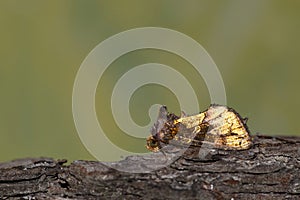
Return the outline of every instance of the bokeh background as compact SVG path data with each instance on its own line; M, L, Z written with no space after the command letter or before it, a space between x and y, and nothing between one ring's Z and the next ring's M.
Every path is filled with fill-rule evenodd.
M147 26L163 27L179 31L193 38L207 50L217 65L222 75L226 89L228 106L235 108L242 116L249 116L248 124L252 134L285 135L300 135L299 117L300 103L299 85L300 61L300 1L262 0L233 0L221 1L217 0L197 1L146 1L134 0L130 1L58 0L34 1L0 0L0 162L17 158L46 156L71 160L84 159L94 160L93 156L83 146L76 131L72 115L72 90L75 77L80 65L89 52L100 42L113 35L129 29ZM135 152L145 152L145 141L126 137L113 121L110 108L110 97L114 84L123 74L134 66L149 62L156 62L168 65L179 71L187 77L196 90L202 110L206 109L211 102L206 86L201 77L194 72L192 67L181 58L173 54L156 50L141 50L124 55L115 61L108 69L99 83L96 95L97 114L101 124L109 133L108 137L117 145L127 150ZM178 114L180 109L176 97L167 89L157 85L146 85L135 92L130 101L130 111L137 124L144 125L149 122L148 109L154 103L166 104L173 111ZM104 148L103 153L108 153Z

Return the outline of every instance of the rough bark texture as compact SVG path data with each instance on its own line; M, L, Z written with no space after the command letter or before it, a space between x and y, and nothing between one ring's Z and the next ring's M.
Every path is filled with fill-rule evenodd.
M292 137L276 137L256 136L253 147L249 150L239 151L230 151L211 149L207 149L205 155L199 156L199 147L190 147L187 151L168 166L149 173L134 173L122 172L109 167L100 162L88 161L76 161L65 167L65 160L55 160L47 158L25 159L0 164L0 199L19 199L257 199L300 199L300 138ZM139 170L142 166L137 165L139 160L146 160L150 168L166 158L164 154L155 154L149 157L141 156L131 156L120 162L112 163L109 165Z

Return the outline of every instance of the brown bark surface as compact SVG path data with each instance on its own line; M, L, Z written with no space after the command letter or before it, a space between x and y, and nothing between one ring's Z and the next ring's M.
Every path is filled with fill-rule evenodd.
M0 199L7 199L256 199L300 199L300 137L277 137L255 136L253 148L242 151L229 151L213 149L204 149L206 153L199 156L199 147L191 147L181 156L165 167L148 173L131 173L119 171L100 162L90 161L76 161L69 165L65 165L65 160L55 160L48 158L22 159L0 164ZM119 162L110 163L111 166L127 168L133 171L138 171L143 167L136 163L140 160L145 160L149 169L156 166L167 157L163 154L156 154L149 156L131 156Z

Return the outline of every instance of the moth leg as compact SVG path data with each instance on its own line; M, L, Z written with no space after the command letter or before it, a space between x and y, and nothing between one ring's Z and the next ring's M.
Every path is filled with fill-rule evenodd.
M199 125L195 127L192 133L197 133L201 131L201 126Z

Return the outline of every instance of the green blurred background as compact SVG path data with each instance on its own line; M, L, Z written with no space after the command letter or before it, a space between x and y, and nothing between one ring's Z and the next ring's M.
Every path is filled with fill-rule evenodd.
M298 91L300 65L300 1L262 0L235 0L221 1L217 0L197 1L110 1L58 0L34 1L0 0L0 7L0 138L0 161L7 161L15 158L45 156L57 158L66 158L71 161L77 159L94 159L83 146L76 131L72 116L72 88L77 71L87 54L100 42L113 35L132 28L150 26L170 28L181 32L193 38L207 50L217 65L222 75L226 89L228 106L235 108L241 115L250 117L248 123L252 134L261 133L271 135L300 135L300 128L298 123L300 95ZM109 138L117 145L127 150L137 152L145 152L145 141L126 137L116 126L111 116L110 97L114 84L123 74L134 66L149 62L156 62L166 64L178 70L188 78L196 90L202 111L209 106L210 100L206 86L201 77L194 72L191 66L178 56L165 52L154 50L141 50L122 56L110 66L99 83L96 95L97 114L104 129L109 131ZM133 118L140 126L149 123L148 112L149 106L154 103L166 104L174 112L179 113L178 103L173 94L165 88L155 85L146 85L135 92L130 101L130 110Z

